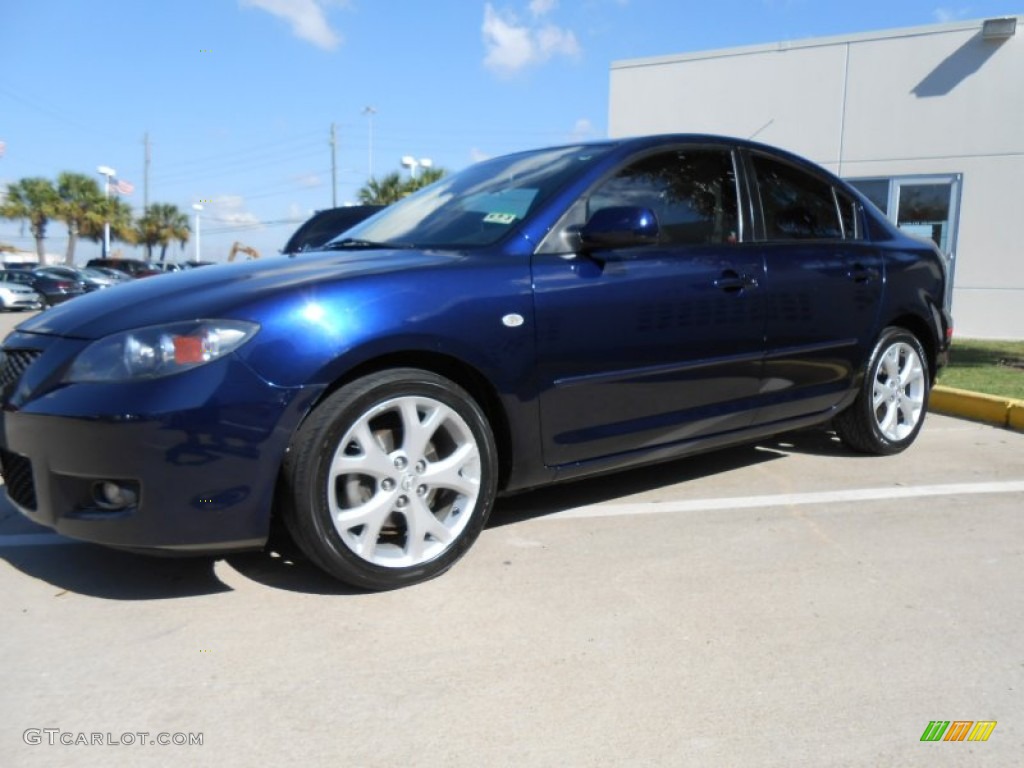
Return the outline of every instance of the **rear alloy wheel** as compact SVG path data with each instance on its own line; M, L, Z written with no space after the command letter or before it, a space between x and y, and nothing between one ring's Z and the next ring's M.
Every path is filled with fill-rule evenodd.
M912 333L900 328L891 327L884 330L873 352L861 390L855 402L834 420L836 431L845 444L858 451L879 455L900 453L914 441L922 426L928 402L930 381L926 357L920 342Z
M323 401L297 433L285 461L282 494L283 517L296 543L311 559L335 577L362 588L380 590L415 584L446 571L465 553L483 528L495 498L498 463L492 433L478 404L455 383L429 372L413 369L398 369L370 375L346 386Z

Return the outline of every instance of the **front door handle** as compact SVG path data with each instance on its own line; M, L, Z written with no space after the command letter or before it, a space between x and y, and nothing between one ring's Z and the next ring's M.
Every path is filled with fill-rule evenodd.
M742 275L732 270L727 270L723 272L721 277L713 281L714 286L728 293L738 293L744 290L752 289L758 287L758 283L757 279L746 275Z

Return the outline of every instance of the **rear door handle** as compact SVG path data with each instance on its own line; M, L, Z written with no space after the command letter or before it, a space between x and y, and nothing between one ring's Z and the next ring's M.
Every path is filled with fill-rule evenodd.
M848 271L848 275L855 283L862 284L874 281L878 278L879 274L878 270L874 268L864 266L863 264L857 263Z

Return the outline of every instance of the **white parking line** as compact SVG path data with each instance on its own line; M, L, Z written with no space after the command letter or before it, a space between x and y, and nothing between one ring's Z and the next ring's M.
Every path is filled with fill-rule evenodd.
M943 496L967 496L989 494L1024 493L1024 481L1005 481L999 482L894 487L740 497L617 504L594 504L569 509L543 516L537 519L547 520L708 511L854 502L863 501L876 501Z
M551 520L657 514L673 514L694 512L857 502L884 501L900 499L946 496L966 496L994 494L1024 493L1024 480L996 482L894 487L740 497L733 497L662 502L658 501L623 504L606 503L581 506L540 516L538 520ZM65 545L80 543L57 534L42 533L38 534L0 535L0 548Z
M0 535L0 548L43 546L52 546L82 543L75 540L64 537L54 533L38 533L31 534Z

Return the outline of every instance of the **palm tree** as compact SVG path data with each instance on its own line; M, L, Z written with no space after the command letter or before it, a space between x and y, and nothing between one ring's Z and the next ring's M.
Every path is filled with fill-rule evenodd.
M65 262L70 265L74 263L74 252L77 239L80 235L88 236L98 228L101 233L108 212L114 213L96 181L86 175L68 172L63 172L58 175L57 194L59 198L56 217L65 222L68 228L68 241Z
M444 168L436 167L428 167L422 169L416 177L411 178L406 182L405 186L407 190L406 194L410 194L443 178L448 173Z
M136 240L146 246L147 260L151 259L152 246L161 245L160 262L165 261L166 251L170 243L176 240L183 246L187 243L191 232L188 216L172 204L155 203L150 205L146 213L138 220L135 231Z
M11 219L26 219L30 222L31 232L36 241L36 250L40 263L44 261L45 252L44 243L47 225L50 219L57 215L59 208L59 200L57 192L52 183L47 179L39 177L29 177L7 185L6 198L0 206L0 217Z
M116 197L101 199L100 204L95 216L90 216L83 220L79 235L94 242L101 242L104 234L104 223L109 223L111 240L132 243L138 242L138 235L133 218L131 206Z
M371 177L367 183L357 194L361 204L388 205L395 202L444 177L448 172L442 168L427 167L422 169L418 175L403 181L400 172L392 172L379 179Z
M362 204L383 205L388 205L401 199L408 194L400 174L396 172L392 172L379 179L371 177L367 183L358 193L359 200Z

